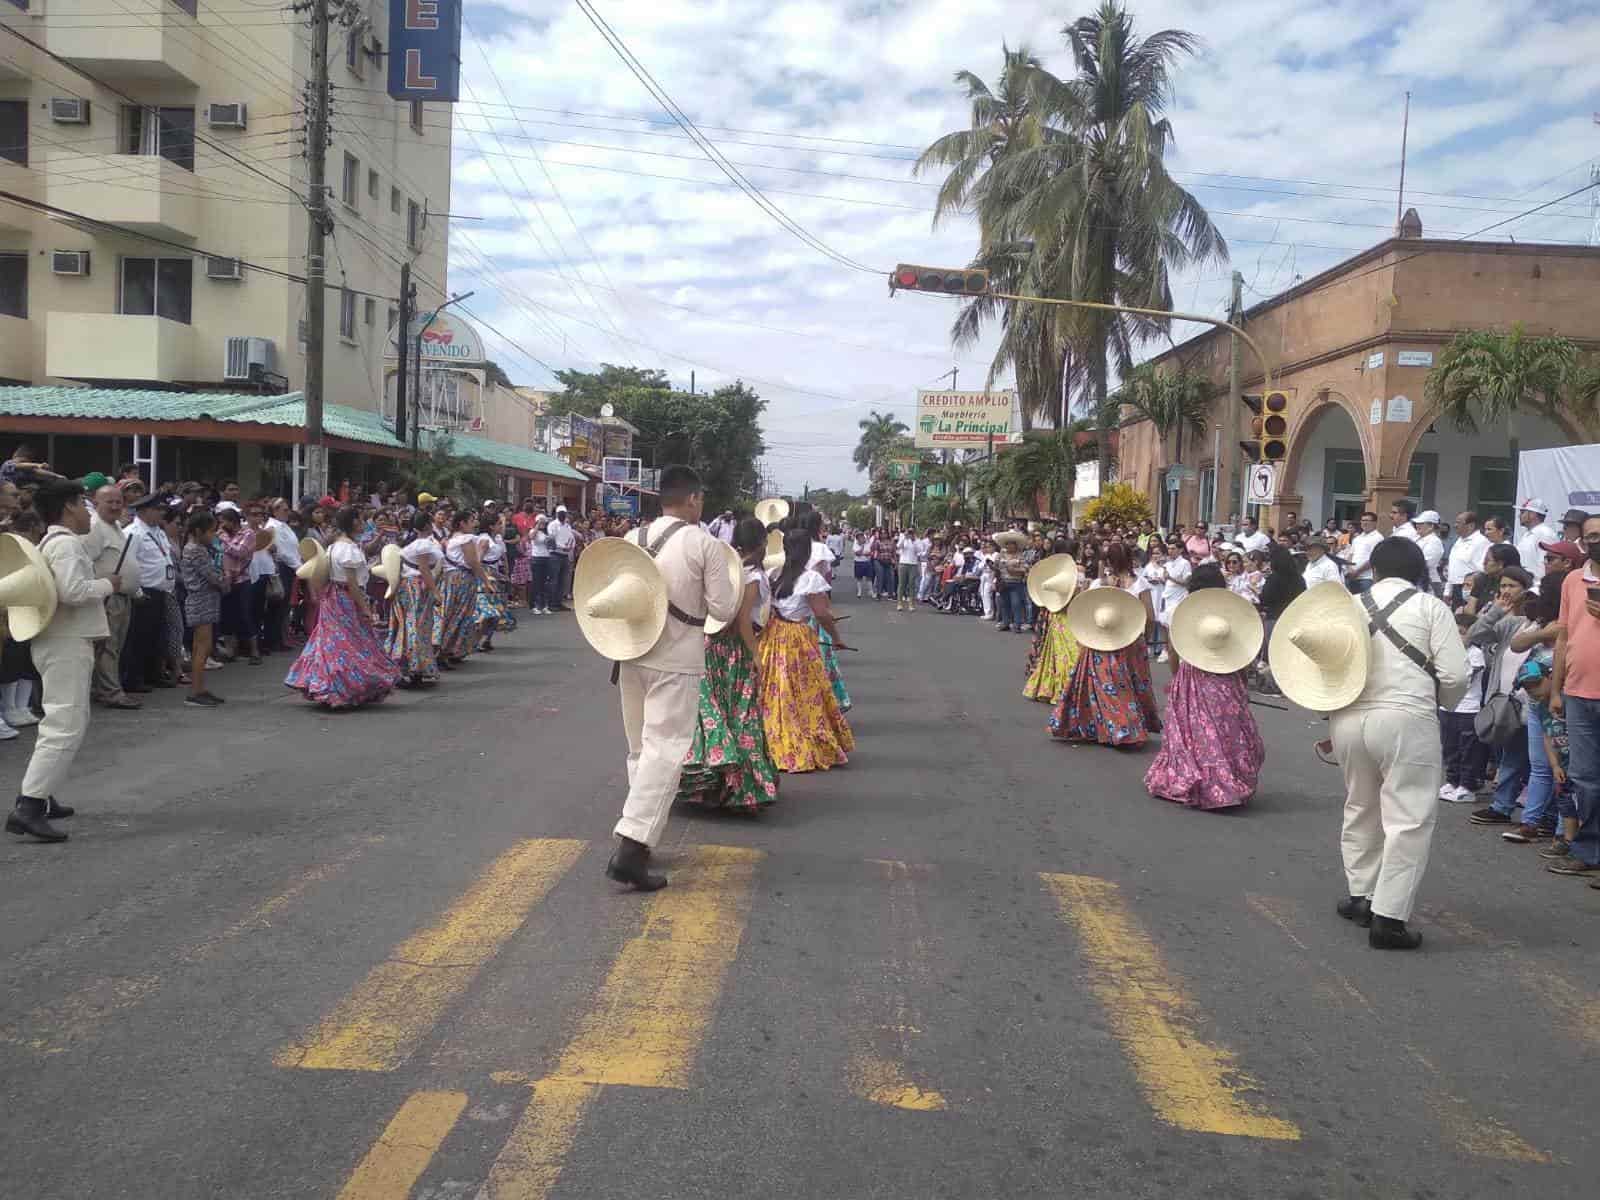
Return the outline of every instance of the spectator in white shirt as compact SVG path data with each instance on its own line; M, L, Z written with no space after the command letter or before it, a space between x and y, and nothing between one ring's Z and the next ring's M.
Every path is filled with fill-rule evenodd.
M1405 497L1392 502L1389 512L1391 527L1390 536L1401 537L1413 542L1417 542L1421 539L1413 523L1413 518L1416 511L1415 503Z
M1441 517L1435 510L1427 510L1417 516L1415 524L1418 534L1418 544L1424 553L1429 589L1434 595L1440 595L1442 587L1442 577L1441 572L1445 554L1444 544L1438 532Z
M1459 608L1463 601L1463 588L1469 576L1481 571L1490 542L1478 528L1478 518L1475 512L1468 510L1458 514L1454 524L1457 536L1448 553L1445 581L1448 601L1452 608Z
M896 607L897 611L914 609L915 605L919 571L918 556L919 540L912 529L905 529L899 534L896 541L898 574L897 578Z
M1370 589L1374 580L1370 561L1373 551L1384 539L1384 535L1377 530L1377 515L1371 511L1361 513L1360 524L1361 531L1352 539L1345 573L1348 586L1353 593L1359 594Z
M1326 582L1340 582L1342 577L1338 562L1329 552L1328 542L1319 537L1311 537L1303 543L1306 553L1306 562L1303 573L1303 579L1307 589Z
M1251 517L1246 517L1243 522L1244 534L1239 543L1246 553L1253 550L1259 550L1266 553L1272 543L1272 539L1265 533L1260 530L1258 521Z
M550 527L552 545L551 590L551 611L565 611L565 601L571 586L573 566L572 553L576 543L576 536L566 506L558 506L555 515L555 521Z
M1542 500L1535 498L1525 498L1519 508L1518 521L1521 528L1515 540L1521 564L1532 576L1536 588L1544 573L1543 545L1559 541L1554 530L1545 520L1549 513L1549 506Z
M174 589L176 567L168 537L162 527L164 497L152 494L135 503L135 521L129 526L130 546L123 570L137 574L140 592L135 599L130 625L120 664L122 686L125 693L149 693L149 682L156 677L156 664L161 656L166 608L163 596ZM163 686L174 686L171 682L162 681Z

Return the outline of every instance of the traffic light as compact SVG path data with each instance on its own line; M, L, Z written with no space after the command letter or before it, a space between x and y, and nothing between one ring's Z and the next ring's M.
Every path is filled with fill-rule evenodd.
M1242 395L1241 400L1254 414L1250 423L1251 439L1240 442L1241 449L1250 462L1281 462L1287 457L1288 397L1284 391L1274 390L1261 395Z
M981 296L989 291L989 274L987 270L978 269L930 267L901 263L890 276L890 292L901 289L961 296Z

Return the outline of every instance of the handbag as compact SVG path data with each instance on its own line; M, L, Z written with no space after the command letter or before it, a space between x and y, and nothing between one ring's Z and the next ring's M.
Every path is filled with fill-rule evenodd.
M1525 718L1522 704L1512 695L1502 692L1496 692L1485 699L1474 717L1474 731L1479 740L1490 746L1502 746L1509 743L1525 729Z
M280 575L275 571L267 577L267 585L265 591L266 599L273 602L279 602L285 599L284 586Z

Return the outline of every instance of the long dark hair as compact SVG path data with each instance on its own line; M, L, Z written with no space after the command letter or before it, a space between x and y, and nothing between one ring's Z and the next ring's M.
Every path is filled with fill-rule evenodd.
M806 569L812 550L812 540L810 534L803 529L792 529L784 534L783 545L785 561L774 579L774 596L778 599L789 598L796 582Z
M1227 586L1221 567L1214 562L1200 564L1194 568L1187 586L1190 593L1211 588L1226 588Z
M1119 541L1113 541L1105 546L1103 554L1104 565L1117 575L1131 575L1133 571L1132 557L1126 545Z
M752 516L741 519L735 527L733 535L733 546L740 555L742 560L747 560L752 552L764 547L767 535L767 529L759 519Z

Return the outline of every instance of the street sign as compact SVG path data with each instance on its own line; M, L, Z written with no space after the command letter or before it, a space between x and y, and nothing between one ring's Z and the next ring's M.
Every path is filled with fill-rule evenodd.
M1252 505L1269 506L1275 502L1276 488L1276 466L1270 463L1251 464L1248 474L1246 501Z

